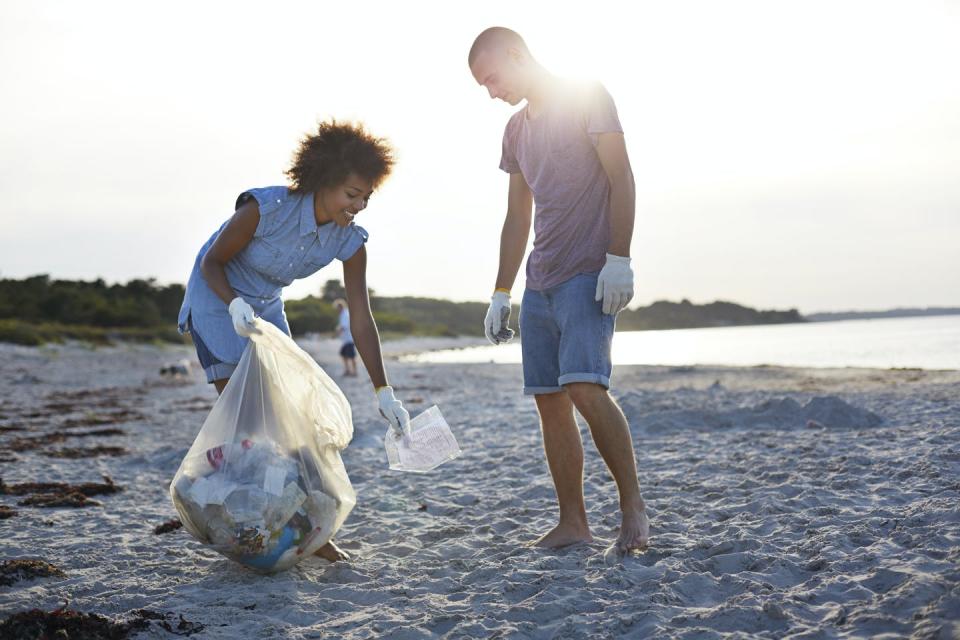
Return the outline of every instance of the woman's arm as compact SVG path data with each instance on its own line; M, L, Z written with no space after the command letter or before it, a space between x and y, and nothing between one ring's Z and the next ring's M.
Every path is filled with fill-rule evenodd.
M230 220L220 233L203 258L200 265L201 272L210 287L225 304L229 305L237 295L227 280L224 268L227 262L231 259L252 240L260 220L259 207L255 199L251 198L237 209Z
M344 284L350 317L350 327L354 342L374 386L377 390L388 385L382 357L379 334L371 311L366 280L366 248L362 245L357 252L343 263Z

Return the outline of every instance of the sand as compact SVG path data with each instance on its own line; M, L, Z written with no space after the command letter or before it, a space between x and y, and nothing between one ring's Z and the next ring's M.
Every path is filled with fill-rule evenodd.
M45 508L16 505L24 496L0 495L0 504L17 512L0 522L1 560L42 559L66 573L0 585L0 619L36 607L50 611L61 606L122 621L145 609L159 616L135 637L171 638L162 622L206 638L707 638L960 637L960 371L680 367L618 367L613 389L631 424L652 525L652 548L621 559L605 552L618 524L616 489L587 435L585 491L596 544L547 551L525 546L555 523L553 491L542 452L533 401L522 395L518 365L428 365L389 360L388 374L412 414L438 403L459 440L465 455L424 476L388 471L382 440L385 429L366 378L342 379L334 340L311 340L304 345L341 384L354 409L355 439L343 455L359 501L337 539L355 558L331 565L315 557L278 576L260 576L204 548L180 528L158 536L153 529L176 516L166 488L216 396L198 370L185 380L161 379L160 367L194 355L188 348L131 346L91 349L76 345L36 348L0 345L0 474L7 485L25 482L103 483L104 474L123 488L119 493L91 496L100 506ZM476 344L476 340L411 340L385 345L388 356L441 346ZM44 454L68 448L82 456L97 446L95 457L50 457Z

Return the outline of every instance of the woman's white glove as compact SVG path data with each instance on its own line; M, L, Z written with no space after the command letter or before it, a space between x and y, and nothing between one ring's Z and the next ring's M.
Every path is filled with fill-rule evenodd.
M606 262L599 274L595 297L596 301L602 301L602 310L604 314L615 315L627 305L634 295L634 277L630 264L631 258L607 253Z
M497 290L493 295L484 321L485 335L492 344L508 343L514 336L514 331L508 327L511 310L510 295L504 291Z
M253 308L241 297L236 297L231 302L228 307L235 331L239 335L243 337L247 337L251 334L253 327L253 321L255 317Z
M382 416L387 419L397 436L409 435L410 431L410 419L409 414L402 404L394 395L392 387L388 386L383 386L376 391L379 404L379 409Z

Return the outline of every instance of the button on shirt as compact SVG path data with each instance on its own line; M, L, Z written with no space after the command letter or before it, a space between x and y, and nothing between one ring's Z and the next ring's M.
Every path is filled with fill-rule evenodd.
M314 195L310 193L294 193L282 185L249 190L238 196L236 208L253 197L259 204L260 221L251 241L225 265L226 277L234 291L252 306L257 316L269 321L288 334L290 330L286 320L280 295L282 288L296 279L309 276L336 259L343 261L352 257L368 238L367 231L353 223L343 228L332 222L317 226L314 215ZM199 251L190 276L177 324L181 333L193 330L216 358L226 363L238 363L248 340L236 334L226 305L210 288L200 270L200 262L227 222L208 239Z

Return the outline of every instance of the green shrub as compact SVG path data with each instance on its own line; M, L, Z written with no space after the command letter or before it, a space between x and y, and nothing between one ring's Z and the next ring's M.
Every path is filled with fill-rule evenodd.
M29 346L37 346L43 344L45 341L41 336L39 332L29 325L15 320L0 320L0 342L10 343Z
M413 332L414 324L412 320L399 314L387 312L374 312L374 319L379 330L390 332L407 333Z

